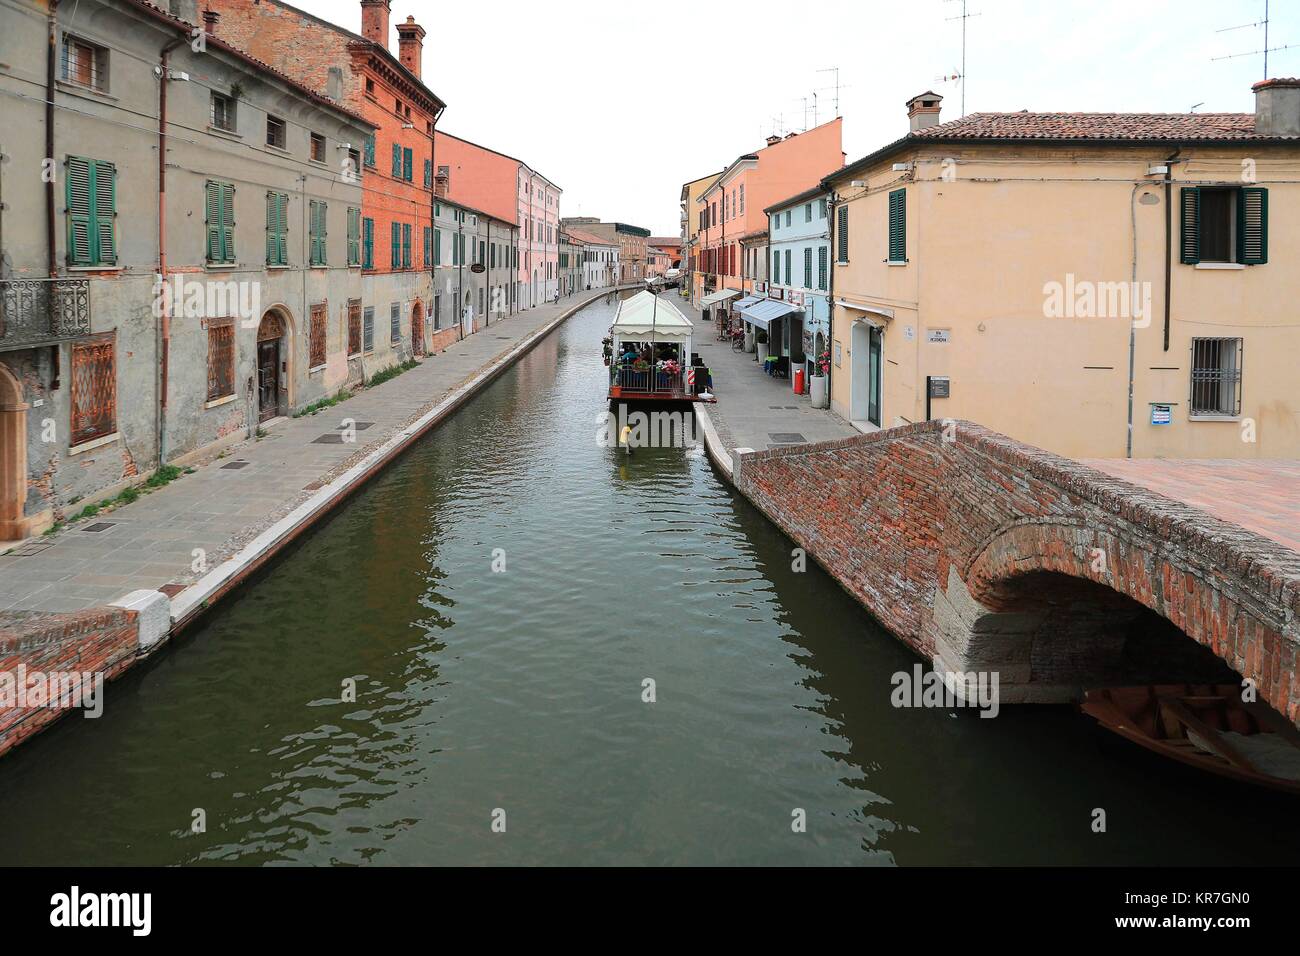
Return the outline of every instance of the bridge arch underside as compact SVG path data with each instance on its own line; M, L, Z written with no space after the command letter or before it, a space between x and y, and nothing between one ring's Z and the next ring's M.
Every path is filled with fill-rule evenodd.
M936 669L955 672L996 671L1003 703L1077 701L1086 688L1130 684L1196 682L1236 683L1244 676L1255 680L1261 698L1296 722L1299 717L1295 687L1296 641L1268 605L1266 596L1253 593L1257 584L1247 577L1204 566L1162 543L1133 534L1069 524L1027 523L1001 530L966 562L949 561L926 626Z

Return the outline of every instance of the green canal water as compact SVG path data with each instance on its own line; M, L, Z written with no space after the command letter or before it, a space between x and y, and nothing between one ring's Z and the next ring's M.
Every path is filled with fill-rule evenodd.
M0 864L913 864L1292 863L1300 852L1295 803L1174 768L1112 739L1067 709L1005 707L995 720L943 710L893 709L890 676L917 660L818 569L792 571L791 543L717 477L699 449L642 450L629 460L595 442L605 385L599 345L613 309L600 303L577 316L169 650L110 687L102 719L69 718L0 762ZM339 702L345 679L356 679L356 703ZM1093 809L1106 810L1106 833L1092 832ZM807 832L792 832L794 810L806 812ZM206 814L206 833L191 832L195 809ZM654 679L656 702L643 702L644 679ZM505 833L492 830L495 810L504 810Z

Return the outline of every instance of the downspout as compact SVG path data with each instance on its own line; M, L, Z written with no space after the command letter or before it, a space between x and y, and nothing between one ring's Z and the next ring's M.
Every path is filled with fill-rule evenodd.
M180 38L165 45L160 52L159 77L158 176L158 293L161 314L157 348L159 357L157 380L156 422L159 468L166 463L166 435L171 319L171 303L166 293L168 270L167 259L166 198L167 126L167 98L170 52L186 43L186 39Z
M1136 354L1136 323L1130 314L1130 324L1128 350L1126 458L1131 459L1133 455L1134 423L1134 405ZM1135 290L1137 286L1137 272L1138 238L1136 218L1136 205L1137 195L1143 184L1139 181L1134 183L1130 199L1130 207L1132 246L1130 289Z
M484 324L486 329L490 324L492 277L492 271L490 265L492 254L491 231L491 219L487 218L487 243L484 256L485 262L483 263L486 271L487 283L487 288L485 296Z
M1172 240L1172 166L1181 154L1181 146L1166 160L1165 187L1165 209L1166 213L1165 232L1165 281L1163 351L1168 352L1170 344L1171 306Z
M455 315L458 326L458 340L463 340L465 336L464 321L464 307L462 299L463 288L464 252L464 210L460 209L457 216L458 227L456 243L457 274L458 278Z
M48 37L45 116L45 155L53 162L55 155L55 112L57 39L58 33L57 18L58 0L50 0L47 19L48 27ZM47 263L49 278L56 278L58 273L56 234L56 197L54 176L47 176L46 191Z
M828 236L829 246L827 252L829 267L828 294L828 335L826 345L829 356L826 374L826 388L827 410L831 406L834 341L834 319L835 299L834 295L835 275L835 213L837 194L831 191L827 202ZM820 355L815 359L820 362Z

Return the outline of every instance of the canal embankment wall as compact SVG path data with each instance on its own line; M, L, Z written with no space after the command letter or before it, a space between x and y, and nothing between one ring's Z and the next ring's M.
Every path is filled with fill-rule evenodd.
M177 592L144 589L128 592L112 605L68 613L41 611L0 612L0 755L49 726L57 718L78 708L52 705L40 696L17 691L17 676L65 675L70 681L92 673L109 682L167 645L170 638L195 622L402 455L409 448L503 374L577 312L613 293L640 286L635 284L588 294L510 345L344 470L315 484L311 495L193 583ZM399 378L380 386L385 389L411 388L411 378ZM147 498L131 507L148 507ZM6 698L6 687L17 692Z
M728 480L895 635L943 671L998 670L1006 702L1058 702L1078 699L1084 689L1114 673L1127 629L1143 606L1165 618L1253 683L1262 699L1300 723L1300 681L1296 668L1300 637L1300 553L1194 507L967 422L926 422L830 442L755 450L722 448L708 409L700 409L700 431L709 456Z

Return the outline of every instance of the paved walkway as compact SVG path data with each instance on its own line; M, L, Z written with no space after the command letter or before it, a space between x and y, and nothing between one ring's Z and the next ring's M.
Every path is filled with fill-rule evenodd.
M314 519L344 488L368 477L369 470L426 423L431 414L455 401L569 311L606 294L582 294L496 321L400 376L314 415L281 422L262 439L243 443L192 473L132 503L72 525L0 556L0 610L72 611L108 604L135 590L165 590L173 595L211 575L212 587L191 588L172 608L207 600L244 567L274 550L293 527ZM355 421L355 443L344 442L341 429L345 418Z
M771 447L831 440L859 434L852 426L828 410L812 408L809 396L794 394L791 380L774 378L764 373L754 354L734 350L729 342L717 340L714 323L704 321L700 312L675 290L662 293L696 324L692 345L711 370L717 402L702 409L726 449L740 447L761 450Z
M1086 464L1176 500L1181 501L1282 544L1300 554L1300 460L1267 460L1089 459Z

